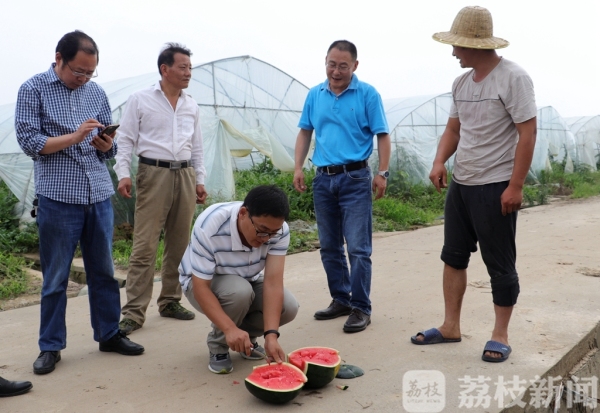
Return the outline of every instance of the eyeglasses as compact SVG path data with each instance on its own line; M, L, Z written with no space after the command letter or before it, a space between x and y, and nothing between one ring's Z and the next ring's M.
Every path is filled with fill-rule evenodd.
M69 68L74 76L77 77L84 77L88 79L94 78L98 76L98 73L96 68L92 74L88 74L80 72L74 71L70 66L68 63L66 63Z
M277 236L282 236L283 234L283 228L280 229L276 232L267 232L259 231L254 223L252 219L252 216L249 215L250 220L255 230L257 238L271 238Z
M334 62L330 62L326 64L327 69L333 71L334 71L337 69L340 73L344 73L348 72L351 68L350 66L344 64L338 65L337 66Z

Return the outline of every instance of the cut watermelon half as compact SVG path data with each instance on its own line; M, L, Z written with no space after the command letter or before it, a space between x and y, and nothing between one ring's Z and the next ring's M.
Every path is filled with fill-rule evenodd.
M341 362L341 358L338 351L334 349L326 347L304 347L289 353L287 359L289 363L297 367L304 372L308 380L304 386L308 388L319 388L325 386L333 380L339 370Z
M262 365L256 366L250 374L245 380L246 388L256 397L262 400L270 403L279 404L286 403L292 400L299 394L307 379L304 373L294 365L287 363L278 364L276 363Z

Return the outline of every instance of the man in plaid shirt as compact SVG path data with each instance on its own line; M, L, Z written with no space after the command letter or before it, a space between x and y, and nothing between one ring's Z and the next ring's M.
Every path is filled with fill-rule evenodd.
M55 61L48 71L34 76L25 82L20 88L16 105L15 124L17 139L23 151L34 160L36 194L39 200L37 215L40 244L40 257L43 279L39 341L40 353L33 366L36 374L50 374L61 357L60 351L66 348L66 329L65 316L67 299L66 290L73 256L78 242L83 256L89 293L91 324L101 351L112 351L127 355L139 355L145 350L142 346L132 342L119 330L120 298L118 284L114 277L112 257L113 214L110 198L114 191L105 161L114 157L118 149L112 135L101 134L101 130L112 121L111 110L105 92L94 82L88 81L96 75L99 53L95 41L83 32L75 31L63 36L56 48Z

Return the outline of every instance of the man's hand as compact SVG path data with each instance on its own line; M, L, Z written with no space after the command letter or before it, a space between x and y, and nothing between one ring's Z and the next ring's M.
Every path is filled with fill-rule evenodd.
M110 135L105 134L99 135L94 136L90 144L96 149L102 152L106 152L112 149L114 136L116 135L116 132L112 132L114 133Z
M225 332L226 340L228 347L234 351L238 352L242 352L249 356L251 355L252 349L253 347L247 332L235 327L230 330Z
M277 335L273 334L268 334L265 338L265 348L267 356L266 360L268 363L273 362L280 364L285 361L286 357L285 353L280 345L277 340Z
M305 192L307 188L304 181L304 175L302 170L296 170L294 173L293 182L294 188L299 192Z
M375 199L379 199L383 197L384 196L387 185L387 179L380 175L376 175L373 180L372 187L373 192L375 195Z
M208 195L205 189L204 185L200 184L196 186L196 204L204 204Z
M119 181L117 190L122 197L127 198L131 198L131 193L132 183L131 178L123 178Z
M522 188L509 184L509 185L501 195L502 215L505 216L510 213L518 211L521 207L523 197Z
M440 194L442 188L447 188L447 172L446 168L443 163L434 163L431 171L429 177L431 181L436 188Z
M95 119L88 119L80 125L78 129L71 134L73 140L72 144L77 144L83 142L90 132L91 132L95 129L105 127Z

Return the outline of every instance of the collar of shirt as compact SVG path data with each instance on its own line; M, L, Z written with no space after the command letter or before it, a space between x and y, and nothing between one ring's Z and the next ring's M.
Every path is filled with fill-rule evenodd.
M351 81L347 88L341 93L340 92L340 96L348 90L357 89L358 85L358 80L357 75L353 74ZM322 83L321 90L327 90L330 92L335 94L330 88L329 81L327 78L323 84Z
M56 83L60 83L62 85L66 88L70 90L66 85L59 77L55 71L56 63L54 62L50 65L50 69L44 74L47 76L47 80L48 84Z
M240 207L244 204L241 202L232 210L230 220L230 228L232 247L232 251L249 251L253 248L249 248L243 244L240 235L237 225Z
M168 100L167 96L166 95L162 89L160 80L154 85L154 90L156 91L160 91L161 94ZM182 90L181 90L178 98L178 102L186 100L186 99L191 96L189 95Z

